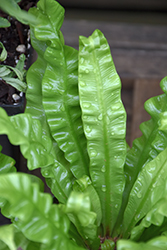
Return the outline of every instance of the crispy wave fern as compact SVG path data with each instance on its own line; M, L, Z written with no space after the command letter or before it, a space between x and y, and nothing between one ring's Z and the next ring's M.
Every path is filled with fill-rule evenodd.
M60 250L79 250L84 249L101 250L163 250L167 249L167 109L167 78L163 79L160 84L164 94L152 98L145 103L145 109L152 116L150 120L141 124L142 137L135 140L131 149L127 151L125 138L126 132L126 113L121 100L121 82L115 68L108 43L101 31L95 30L91 36L87 38L82 36L79 39L79 51L66 45L60 30L64 17L64 8L54 0L40 0L35 8L30 9L31 16L37 18L35 23L29 22L31 30L31 43L39 56L27 72L26 106L25 113L9 117L4 110L0 108L0 134L7 134L11 144L19 145L23 155L27 160L27 166L29 170L40 168L42 174L51 190L51 195L43 192L44 186L41 180L35 176L22 173L17 173L14 160L0 153L0 208L4 216L11 219L11 224L0 227L0 250L17 250L19 247L24 250ZM53 204L53 194L60 204Z

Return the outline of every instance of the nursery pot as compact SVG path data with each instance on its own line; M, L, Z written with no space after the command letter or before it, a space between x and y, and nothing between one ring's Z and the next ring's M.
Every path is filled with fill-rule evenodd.
M20 170L19 169L20 151L18 146L15 146L11 145L9 141L7 136L5 135L0 135L0 144L2 147L2 153L11 157L16 160L16 166L18 170ZM11 104L9 105L5 104L1 104L0 107L4 108L8 115L11 116L24 112L25 101L25 97L23 96L20 101L19 103L11 105Z

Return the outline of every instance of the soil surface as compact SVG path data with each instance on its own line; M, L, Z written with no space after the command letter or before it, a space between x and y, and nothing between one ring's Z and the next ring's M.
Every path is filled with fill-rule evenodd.
M27 63L29 58L30 44L29 30L29 26L21 24L20 22L4 13L0 10L0 16L6 18L10 21L11 25L10 27L6 28L0 28L0 40L3 44L5 47L7 51L7 59L3 62L1 62L1 64L10 66L15 67L15 66L18 61L19 57L22 52L19 52L17 48L18 48L19 45L25 45L25 51L24 53L26 57L25 66L26 69L27 67ZM22 93L18 92L15 88L9 85L4 81L0 78L0 105L5 104L17 104L21 99ZM21 0L19 4L20 8L25 10L28 11L30 7L36 6L36 4L38 0ZM20 97L20 99L16 100L13 98L13 94L18 94L16 95Z

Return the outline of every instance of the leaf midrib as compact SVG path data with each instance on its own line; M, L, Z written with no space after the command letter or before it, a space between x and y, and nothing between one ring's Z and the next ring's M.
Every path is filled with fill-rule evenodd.
M106 110L104 97L103 96L103 92L105 91L101 91L101 88L103 88L103 85L101 83L103 82L101 77L99 64L97 58L96 52L94 51L93 50L93 55L94 65L96 65L96 81L98 85L97 90L98 88L98 97L100 109L100 110L104 111L100 113L102 113L102 119L103 137L104 152L105 156L104 163L106 170L106 171L104 174L105 183L106 187L106 192L104 192L105 196L103 204L105 205L105 213L103 210L103 218L105 215L105 218L104 230L108 230L106 228L107 224L109 224L110 222L110 226L111 228L110 218L112 215L111 208L108 202L106 201L110 201L110 187L109 182L110 184L110 179L111 173L109 173L110 171L110 167L111 163L109 155L109 140L107 136L107 125L106 114L103 112ZM106 233L105 231L104 234Z

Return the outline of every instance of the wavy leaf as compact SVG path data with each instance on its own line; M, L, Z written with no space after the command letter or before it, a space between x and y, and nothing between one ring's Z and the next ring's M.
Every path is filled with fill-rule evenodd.
M167 217L167 213L166 209L167 203L167 199L166 197L164 198L159 200L156 204L152 206L150 210L140 223L140 224L133 228L132 232L131 233L131 239L136 241L140 239L143 241L145 241L159 235L163 233L163 231L167 230L167 223L166 225ZM153 225L155 226L150 226Z
M61 163L57 161L52 141L48 136L43 133L41 125L39 121L32 118L30 114L20 114L12 117L8 117L5 111L0 107L0 121L1 125L0 130L0 134L7 134L11 143L14 145L20 145L20 148L23 155L28 161L28 168L31 170L38 168L43 168L42 172L43 176L51 180L49 184L54 194L60 201L64 203L67 199L68 196L71 191L71 187L72 185L71 181L73 177L71 175Z
M15 160L8 156L1 153L2 147L0 144L0 174L2 174L12 172L16 172L16 169L14 165L15 165Z
M13 222L16 227L30 240L36 242L42 243L46 246L41 249L76 249L80 250L84 248L77 247L68 234L70 222L66 215L59 209L58 205L52 205L52 198L50 194L39 193L38 184L32 184L30 178L25 174L17 174L13 174L3 175L0 176L0 197L5 199L8 206L9 218L13 218Z
M74 49L64 45L59 30L62 24L64 15L64 10L56 1L49 1L45 3L41 0L38 5L38 9L33 12L43 20L40 25L36 26L34 30L35 37L39 40L48 44L48 46L43 55L43 59L47 64L42 82L42 86L43 104L47 118L48 123L53 137L56 141L61 149L65 152L65 157L71 164L71 170L76 177L79 178L88 173L88 168L89 162L86 147L86 142L82 128L81 115L81 111L79 105L77 84L78 86L77 76L78 56L78 52ZM59 18L53 18L53 10L55 15Z
M42 103L42 79L45 71L46 65L46 63L43 57L44 52L47 46L45 42L38 41L35 37L34 34L34 30L31 26L31 43L33 47L38 54L37 60L33 63L27 72L26 78L27 82L26 99L26 106L25 113L30 113L33 118L36 119L40 120L40 121L42 125L43 133L47 134L48 135L49 134L49 130L48 125L46 119L45 112ZM36 12L30 9L32 13L36 14Z
M128 151L125 165L125 169L126 183L123 198L121 210L117 224L120 225L123 217L123 214L129 198L129 194L136 180L138 175L142 169L147 163L151 161L161 152L167 147L167 131L160 131L159 126L160 114L167 110L167 95L165 91L167 84L167 77L161 80L160 85L165 94L151 98L145 102L145 110L150 114L151 118L150 120L145 122L140 125L140 129L143 134L141 137L134 140L132 148Z
M90 173L93 185L97 191L101 201L103 218L102 219L104 230L104 234L110 235L116 220L121 203L121 199L124 186L124 177L123 168L126 155L125 129L126 125L126 115L120 96L121 82L116 72L110 52L109 46L103 34L98 29L88 38L80 37L79 62L79 89L80 103L82 111L82 118L84 127L84 131L87 139L87 146L90 159Z
M166 250L167 248L167 237L163 236L159 236L161 237L157 237L152 240L151 240L146 243L140 242L142 243L138 243L128 240L119 240L117 243L117 250L142 250Z
M95 222L96 220L97 214L92 211L91 210L91 205L89 196L87 193L83 193L74 191L70 194L70 196L67 202L66 208L65 210L68 215L68 216L75 226L76 226L77 230L85 240L88 244L89 245L94 242L94 241L97 237L97 227Z
M23 154L26 159L28 159L28 167L30 170L45 166L47 166L51 164L53 164L54 160L53 156L49 155L52 149L52 144L50 138L42 134L42 131L40 122L36 120L32 119L32 117L28 114L20 114L15 116L9 117L5 111L1 108L0 110L1 114L0 119L1 125L0 134L7 134L11 143L14 145L20 145L22 154Z
M81 111L79 105L78 92L77 87L78 83L77 78L77 69L78 53L73 49L69 47L65 46L60 50L52 48L48 48L45 54L45 58L47 58L48 62L47 68L43 80L43 103L50 128L53 136L57 142L59 146L65 153L65 157L71 164L70 168L75 177L79 178L86 174L89 174L88 170L89 162L87 153L86 148L86 142L83 131L81 119ZM60 59L60 52L63 55ZM53 57L53 60L49 59ZM54 53L54 57L52 56Z
M28 87L26 93L26 107L25 112L31 114L33 118L40 120L42 127L43 133L49 136L51 135L50 129L48 125L46 116L42 101L43 98L42 93L42 78L43 78L46 67L46 62L44 59L44 53L47 47L47 43L43 41L38 40L35 36L34 33L34 27L31 27L31 42L33 47L37 53L38 55L37 59L29 69L27 73L27 83ZM57 144L53 138L52 139L53 143L56 154L57 160L62 164L68 168L69 168L69 163L66 161L64 157L64 153L60 150ZM28 10L37 17L40 13L40 11L36 10L36 8L35 8ZM56 16L56 11L55 14Z
M165 197L167 193L167 187L166 183L167 173L167 149L166 149L158 155L155 159L145 165L145 166L140 173L133 187L129 196L129 200L127 206L125 210L123 222L123 237L126 238L129 236L132 229L140 219L142 219L156 203L160 199Z
M92 211L96 213L97 216L96 223L97 226L100 226L102 218L101 204L100 201L99 197L94 187L93 186L91 181L89 177L87 176L83 176L83 177L75 181L74 185L73 186L74 191L85 193L89 195L89 198L91 203L91 207Z

